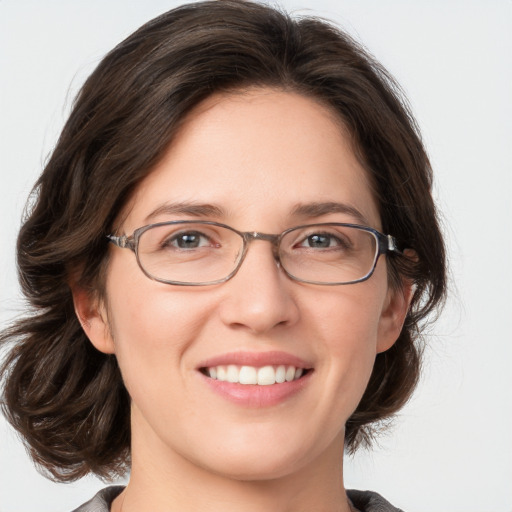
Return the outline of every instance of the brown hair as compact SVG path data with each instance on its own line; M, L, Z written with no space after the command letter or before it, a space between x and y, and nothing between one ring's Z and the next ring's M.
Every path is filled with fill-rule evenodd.
M58 480L71 480L92 472L104 477L122 473L129 462L130 429L129 420L130 401L114 356L98 353L87 339L75 315L69 283L71 269L81 269L79 284L94 293L101 293L107 261L107 237L115 218L138 184L153 169L189 111L212 93L261 86L294 91L321 101L337 113L352 135L354 147L372 182L380 211L383 230L417 253L417 259L388 257L391 282L400 283L400 276L412 279L416 287L409 313L399 339L391 349L377 356L370 382L358 407L347 423L346 444L352 451L372 433L372 423L391 417L407 401L418 380L420 361L419 335L426 316L439 306L445 294L445 254L431 193L431 169L416 126L397 85L386 71L353 40L326 22L313 18L293 19L276 9L243 0L223 0L196 3L176 8L147 23L110 52L84 84L58 142L34 190L33 207L20 232L17 249L20 282L32 313L3 332L0 341L14 344L1 370L5 378L3 410L14 427L22 434L35 461Z

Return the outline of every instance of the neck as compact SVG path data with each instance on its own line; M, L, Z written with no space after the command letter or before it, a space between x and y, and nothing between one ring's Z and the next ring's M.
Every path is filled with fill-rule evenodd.
M350 512L350 506L343 487L343 439L336 439L332 445L314 461L287 474L266 479L241 480L210 471L183 458L179 454L165 450L156 451L144 449L134 439L132 451L132 466L130 482L124 492L114 501L111 512L143 512L155 510L162 512L180 511L185 512L204 510L211 512L266 512L270 509L274 512ZM145 453L152 453L151 458L146 457Z

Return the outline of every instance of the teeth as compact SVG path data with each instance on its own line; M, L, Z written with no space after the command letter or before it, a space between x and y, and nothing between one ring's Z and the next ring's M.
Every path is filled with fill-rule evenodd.
M239 381L239 374L240 372L238 367L234 365L228 365L227 370L227 375L226 379L228 382L235 383Z
M227 374L226 367L222 366L219 366L216 368L216 377L214 377L212 373L214 373L215 373L215 368L213 368L213 372L211 372L211 368L210 371L210 377L214 378L220 381L226 381L227 379Z
M285 382L286 378L286 367L283 365L281 365L277 367L276 372L276 378L275 376L276 383L281 383Z
M259 368L258 373L258 385L270 385L275 384L276 380L275 369L271 366L267 366Z
M293 381L298 379L302 376L304 372L303 368L297 368L293 366L285 366L285 365L257 367L248 366L228 365L227 366L221 365L222 366L209 367L206 372L209 377L221 381L226 381L232 383L238 383L246 385L270 385Z
M242 366L240 370L238 379L237 381L242 384L258 384L258 372L256 368L248 366Z

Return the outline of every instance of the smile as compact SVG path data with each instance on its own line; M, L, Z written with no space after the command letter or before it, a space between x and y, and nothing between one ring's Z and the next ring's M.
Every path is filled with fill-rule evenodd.
M307 369L302 368L291 365L268 365L259 367L244 365L243 366L232 364L227 365L221 365L204 368L201 369L202 373L212 379L223 382L236 383L244 385L253 385L266 386L299 380L307 371Z

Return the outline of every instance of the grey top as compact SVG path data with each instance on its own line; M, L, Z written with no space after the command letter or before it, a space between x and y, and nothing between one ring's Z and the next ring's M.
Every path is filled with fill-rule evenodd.
M402 512L402 510L394 507L377 493L366 491L348 490L347 495L357 509L361 512ZM73 512L109 512L111 503L121 492L125 488L122 486L111 486L99 491L91 500L74 510Z

